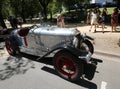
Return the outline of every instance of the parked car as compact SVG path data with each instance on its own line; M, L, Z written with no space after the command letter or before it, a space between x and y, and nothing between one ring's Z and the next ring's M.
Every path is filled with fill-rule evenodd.
M80 10L76 11L67 12L63 14L65 22L69 23L73 22L71 23L75 22L73 23L84 21L86 20L86 14L85 10L81 10L79 11Z
M90 81L94 76L94 74L97 66L97 62L101 62L101 60L95 59L91 57L94 52L93 46L89 39L93 40L92 39L91 37L85 35L81 35L81 34L77 29L73 28L62 28L46 26L33 26L29 28L16 29L10 33L12 34L7 38L5 42L6 48L9 54L11 55L15 55L19 53L20 52L22 52L38 56L40 57L36 60L40 60L42 58L49 56L53 57L53 62L55 69L57 72L61 77L70 81L74 81L78 80L81 76L85 75L85 78L88 78Z

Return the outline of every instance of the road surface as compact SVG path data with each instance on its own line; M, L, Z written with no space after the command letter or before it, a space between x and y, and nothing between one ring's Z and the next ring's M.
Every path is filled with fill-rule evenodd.
M46 58L42 60L38 61L34 61L37 57L24 54L21 55L16 57L10 56L7 53L5 49L1 51L0 52L0 89L119 89L119 85L120 81L119 77L120 73L119 69L120 67L120 62L119 58L106 57L96 54L93 55L93 57L97 58L101 58L103 61L103 63L98 64L97 70L93 80L90 81L86 79L81 79L77 82L73 83L65 80L59 77L56 73L52 64L52 59L50 58Z

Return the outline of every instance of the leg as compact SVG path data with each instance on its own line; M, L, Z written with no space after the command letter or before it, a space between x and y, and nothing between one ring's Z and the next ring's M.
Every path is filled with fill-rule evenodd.
M111 27L112 33L113 31L114 25L112 23Z
M116 26L118 25L114 24L114 31L116 31Z
M94 32L96 32L96 30L97 24L94 24L94 28L95 28Z
M89 32L91 31L93 25L91 23L91 26Z
M102 32L104 33L105 24L103 22L102 25Z

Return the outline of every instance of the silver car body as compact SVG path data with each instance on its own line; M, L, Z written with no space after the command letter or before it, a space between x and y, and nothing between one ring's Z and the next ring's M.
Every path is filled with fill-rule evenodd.
M21 29L17 29L11 34L14 34L17 38L18 40L19 38L19 45L20 51L26 53L42 57L43 56L50 52L52 50L61 46L61 45L65 47L69 46L74 48L77 43L77 40L75 36L81 33L75 28L60 28L56 27L44 26L35 26L31 28L27 34L28 35L22 36L19 35L19 31L21 31ZM91 55L91 54L89 51L86 55L82 56L78 56L78 58L80 58L84 59L88 62L89 62ZM56 51L49 53L52 54L48 56L54 56L54 54L58 51L60 50L54 50Z

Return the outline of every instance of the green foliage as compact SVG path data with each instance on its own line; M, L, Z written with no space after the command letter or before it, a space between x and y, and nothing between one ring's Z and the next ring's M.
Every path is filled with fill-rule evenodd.
M0 5L0 10L1 10L4 17L5 18L6 18L11 15L14 16L18 17L19 16L26 18L30 17L34 17L33 16L38 14L40 12L45 16L44 14L51 16L51 15L55 16L56 14L64 9L64 11L66 10L68 11L71 6L76 5L74 4L80 5L84 3L89 3L89 0L1 0ZM112 13L113 8L111 8L109 9L108 7L108 12L109 14ZM120 0L115 0L118 1ZM63 11L62 13L64 13Z
M2 0L0 3L0 10L2 13L3 18L7 18L10 12L10 9L9 0Z
M40 12L40 8L39 1L37 0L13 0L9 3L11 3L11 7L13 8L13 13L14 11L15 16L21 16L24 12L25 17L27 17L32 16Z
M115 7L109 7L108 9L107 7L108 15L112 14L113 10ZM103 9L104 8L100 8L101 12Z
M3 14L4 18L6 18L10 16L17 16L15 17L20 16L22 17L23 13L25 18L28 17L33 16L37 14L41 11L41 7L39 3L39 0L1 0L0 5L0 11L2 11L2 16Z

